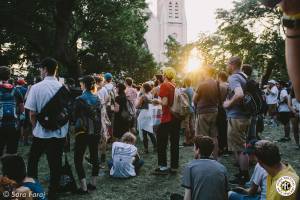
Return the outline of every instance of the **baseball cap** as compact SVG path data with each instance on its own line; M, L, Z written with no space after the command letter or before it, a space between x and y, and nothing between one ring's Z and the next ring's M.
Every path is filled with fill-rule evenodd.
M276 81L275 80L271 80L267 82L271 84L276 84Z
M15 82L19 85L25 85L26 83L24 79L19 79Z
M113 77L111 73L105 73L104 75L104 79L107 80L113 79L111 78Z
M176 72L174 68L170 67L167 67L163 69L163 75L167 78L171 80L175 78L176 76Z

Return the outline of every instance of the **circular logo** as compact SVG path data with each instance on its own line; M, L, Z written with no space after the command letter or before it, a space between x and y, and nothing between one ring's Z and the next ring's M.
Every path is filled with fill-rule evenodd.
M296 188L296 184L295 180L291 177L287 176L282 176L284 177L279 178L276 183L276 189L279 194L286 197L291 195L295 192Z
M10 195L8 191L4 191L3 193L3 197L8 198Z

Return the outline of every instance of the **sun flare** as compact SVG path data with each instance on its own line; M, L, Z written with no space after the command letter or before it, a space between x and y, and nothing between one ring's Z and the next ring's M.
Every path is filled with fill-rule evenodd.
M196 49L193 49L190 54L186 67L186 71L189 73L194 71L196 70L201 66L202 62L200 58L199 57L198 53Z

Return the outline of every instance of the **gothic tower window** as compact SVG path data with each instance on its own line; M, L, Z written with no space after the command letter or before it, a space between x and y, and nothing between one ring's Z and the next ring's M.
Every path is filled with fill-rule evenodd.
M174 15L177 20L179 17L179 4L177 1L175 4L175 10Z
M171 1L169 3L169 13L168 11L169 15L169 18L173 18L173 5Z

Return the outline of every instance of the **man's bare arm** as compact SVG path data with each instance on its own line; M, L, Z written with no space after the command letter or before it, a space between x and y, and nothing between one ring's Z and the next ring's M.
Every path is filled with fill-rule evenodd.
M241 101L244 96L244 93L242 88L241 87L237 87L234 91L234 97L233 95L232 99L225 101L223 105L225 107L223 108L227 108L231 107Z
M30 120L33 127L37 126L36 125L36 117L37 113L33 111L30 111L29 116L30 114Z

